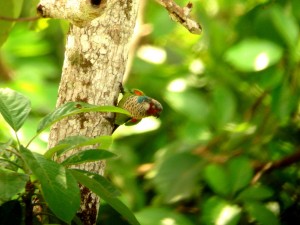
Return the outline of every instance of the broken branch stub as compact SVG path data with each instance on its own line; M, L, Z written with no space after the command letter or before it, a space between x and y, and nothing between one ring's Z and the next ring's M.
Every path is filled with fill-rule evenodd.
M37 11L40 16L45 18L64 19L68 20L68 21L77 26L81 27L85 26L91 22L94 19L102 15L107 4L107 0L50 0L41 0L37 7Z
M172 0L156 0L159 4L166 8L172 20L181 24L191 33L196 34L201 34L202 30L202 28L200 24L193 19L190 15L191 9L192 11L193 4L190 2L184 7L183 8L179 6Z

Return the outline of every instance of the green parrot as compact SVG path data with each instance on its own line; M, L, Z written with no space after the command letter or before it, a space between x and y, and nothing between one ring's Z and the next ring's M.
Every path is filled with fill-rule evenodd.
M127 126L134 125L138 123L144 118L150 116L154 116L158 118L163 109L162 105L156 100L152 98L147 96L141 91L137 89L133 89L129 91L125 91L121 88L121 92L123 95L122 99L118 102L117 106L126 110L130 112L131 116L130 117L124 114L120 114L118 113L116 114L114 131L121 125L123 124Z

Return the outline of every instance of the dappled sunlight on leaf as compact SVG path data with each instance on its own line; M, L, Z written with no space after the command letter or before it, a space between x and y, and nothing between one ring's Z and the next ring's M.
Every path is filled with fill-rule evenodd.
M161 122L159 119L152 117L148 117L143 119L137 125L129 126L125 126L123 125L118 128L114 133L114 137L117 138L128 136L135 134L139 134L148 132L156 130L161 126Z
M226 130L233 133L244 133L248 135L253 134L255 132L256 128L256 126L252 124L246 123L237 124L233 123L230 123L226 125L225 130Z
M205 69L205 65L204 65L203 61L199 60L201 59L198 59L194 60L190 63L189 68L190 71L195 74L201 74L203 73Z
M264 52L260 53L256 58L254 64L255 62L255 67L254 65L255 71L259 71L264 69L268 67L269 65L270 60L269 59L268 55Z
M245 72L258 71L267 68L267 67L276 63L281 59L283 53L283 49L278 45L273 42L267 40L259 39L246 39L233 46L226 52L225 56L225 60L229 62L233 66L240 71Z
M137 52L137 56L142 59L148 62L155 64L160 64L164 63L167 57L167 54L165 50L161 48L153 46L148 45L144 45L139 48Z
M169 91L174 92L182 92L186 89L187 83L186 85L186 80L182 78L177 78L179 79L172 80L169 84L167 88Z
M224 225L229 224L229 222L241 212L241 208L236 205L225 205L221 210L219 215L216 219L215 224L218 225Z

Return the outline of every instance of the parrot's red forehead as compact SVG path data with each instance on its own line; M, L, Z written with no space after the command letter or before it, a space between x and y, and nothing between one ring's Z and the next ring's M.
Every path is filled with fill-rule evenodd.
M143 96L145 94L143 92L137 89L134 89L133 92L134 94L139 96Z

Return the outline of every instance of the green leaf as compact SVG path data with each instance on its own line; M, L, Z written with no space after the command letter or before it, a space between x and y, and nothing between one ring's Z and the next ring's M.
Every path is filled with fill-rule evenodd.
M230 192L230 184L228 179L228 175L226 172L226 168L223 166L215 164L210 164L205 168L204 173L204 177L206 181L212 190L217 194L224 195L222 196L227 196Z
M128 220L130 224L134 225L138 225L140 224L135 217L128 207L121 202L118 198L116 198L114 194L112 194L110 190L104 186L103 187L103 183L100 182L95 179L89 177L85 175L78 171L73 170L71 171L73 175L78 181L80 183L102 198L104 200L118 212L126 219Z
M27 174L23 174L19 173L9 170L0 168L0 204L6 201L12 199L10 198L18 193L20 193L25 190L24 189L27 181L29 180L29 176Z
M73 169L70 171L74 171L79 172L91 178L92 178L98 182L102 187L103 189L101 190L106 192L104 193L108 196L113 197L117 197L121 195L120 191L110 182L104 177L98 174L87 171L85 170Z
M223 199L218 197L212 197L205 201L205 202L202 208L203 208L202 216L201 220L203 222L200 224L211 225L221 224L226 225L237 225L239 222L241 214L241 209L239 206L231 204Z
M4 88L6 89L0 89L0 112L8 124L16 131L17 131L21 128L27 117L31 109L31 105L29 99L17 92L8 88Z
M143 208L142 210L135 214L137 218L140 222L143 225L154 225L163 224L182 225L191 225L195 224L188 220L185 216L178 213L173 210L167 208L157 207L153 207L149 208Z
M9 141L2 143L1 141L0 144L0 152L3 151L4 151L12 145L13 141L12 139L7 140Z
M72 149L78 148L91 145L100 144L99 148L106 150L108 150L110 147L112 143L112 136L100 136L93 138L88 137L84 136L70 136L60 141L57 145L45 152L45 154L44 154L47 159L51 159L53 155L57 152L58 154L62 154L62 153Z
M253 170L251 166L251 164L249 160L243 157L238 157L240 158L234 158L230 160L228 165L229 179L231 189L231 193L235 194L235 193L243 188L249 184L252 178L253 174Z
M273 195L273 191L270 189L264 186L251 186L241 192L238 196L237 199L240 200L247 202L247 201L254 200L264 200L269 198Z
M88 150L83 150L72 155L64 160L61 164L65 166L79 164L83 163L96 161L110 158L114 157L118 156L117 155L111 152L105 150L97 149L92 149Z
M271 225L269 224L275 225L279 225L280 223L278 219L275 215L274 213L273 213L263 205L261 203L255 202L249 202L245 204L245 207L248 212L259 224L264 225Z
M112 106L102 106L92 105L87 103L81 102L69 102L59 107L42 119L37 129L37 133L39 133L53 124L62 119L76 114L88 112L111 112L120 113L128 115L130 115L128 111L125 110L118 107Z
M270 8L270 12L271 20L275 28L278 32L278 33L289 47L292 48L296 45L298 39L299 31L299 27L294 17L292 17L292 14L288 14L285 9L284 9L280 6L275 4L274 6Z
M23 3L23 0L10 0L8 1L0 1L0 15L3 16L11 18L18 18L21 12ZM9 33L15 22L10 21L0 20L0 28L1 26L0 33L0 47L6 40L9 35Z
M282 83L281 85L273 89L271 93L272 100L271 105L272 114L273 114L277 117L280 122L286 122L290 119L291 113L292 115L293 111L297 110L299 100L298 96L300 95L292 89L287 83Z
M225 55L225 59L233 66L237 69L243 72L248 72L259 71L264 69L278 62L282 57L283 49L277 45L273 42L267 40L257 39L246 39L241 42L235 45L228 50Z
M50 209L54 212L57 217L66 222L70 223L76 212L79 208L80 204L80 194L78 185L76 181L70 172L65 168L61 165L53 161L46 159L41 155L37 153L34 153L22 147L20 152L26 163L30 169L37 178L41 185L41 187L44 198L48 204Z
M236 107L236 102L234 97L230 90L228 89L224 86L218 86L213 92L213 109L214 109L211 115L212 115L213 123L218 127L222 129L226 123L231 122L229 121L233 118Z
M163 196L166 202L172 202L180 200L189 197L194 193L199 176L200 167L202 166L202 162L198 158L191 154L185 153L177 154L171 156L162 162L162 164L158 167L156 175L154 179L155 184L158 190Z
M165 99L168 104L175 110L190 118L195 121L205 121L209 113L209 105L200 93L201 92L189 91L190 90L183 92L167 92L165 95Z

